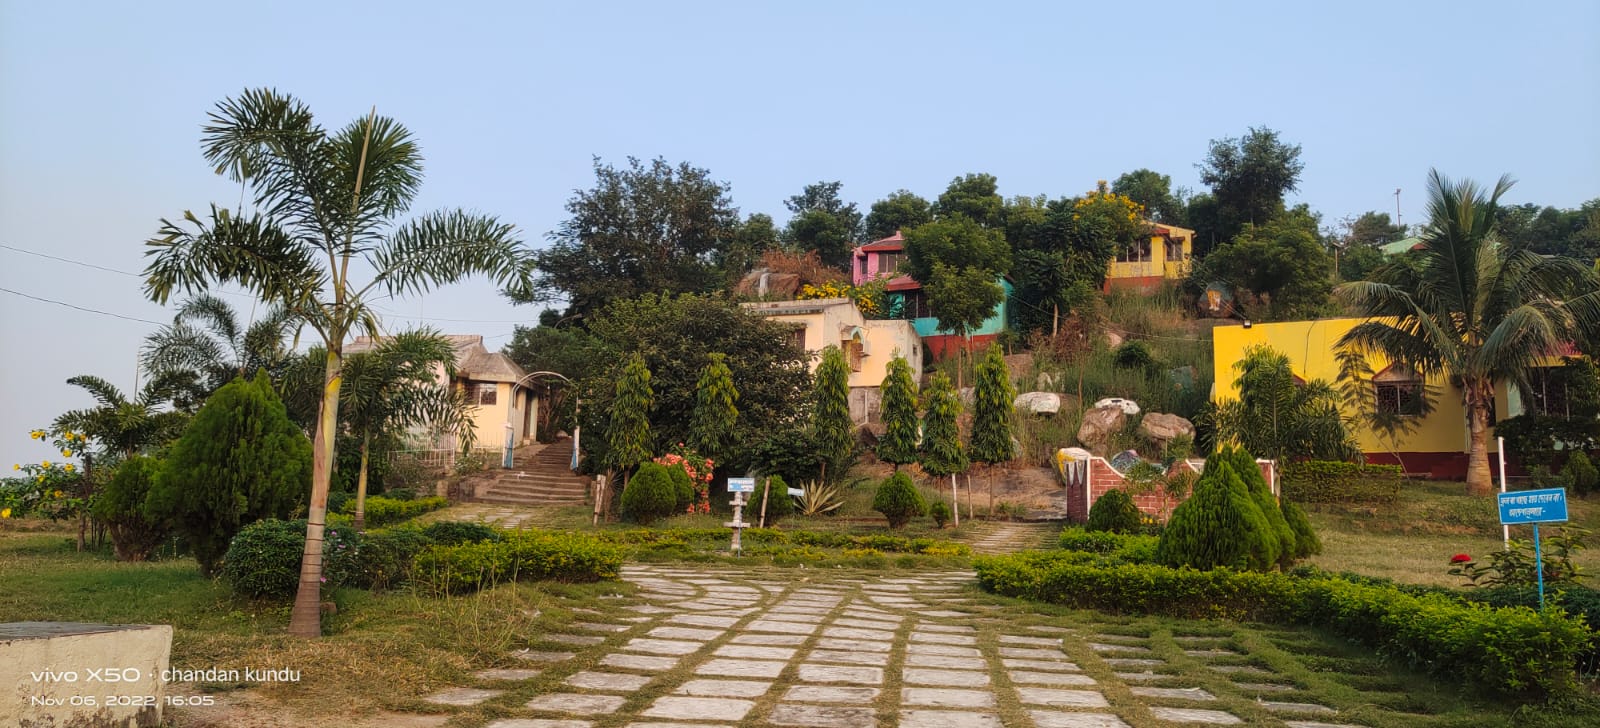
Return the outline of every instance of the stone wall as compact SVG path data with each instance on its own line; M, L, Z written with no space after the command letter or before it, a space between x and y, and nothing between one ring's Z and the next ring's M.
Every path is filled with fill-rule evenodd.
M124 728L160 725L167 696L164 672L168 670L173 627L166 625L113 625L55 622L20 622L0 624L0 691L0 718L15 715L17 722L4 725L33 726L80 726L84 728Z

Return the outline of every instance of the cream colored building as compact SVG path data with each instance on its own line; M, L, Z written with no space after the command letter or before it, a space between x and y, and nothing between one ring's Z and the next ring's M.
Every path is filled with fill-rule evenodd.
M506 445L508 426L513 447L533 440L536 434L539 401L533 389L527 386L525 371L504 353L487 351L481 335L445 335L455 350L456 365L454 377L450 377L441 365L434 368L437 382L466 393L474 408L476 450L502 450ZM372 351L382 339L360 336L344 347L344 354L349 355ZM454 450L459 444L452 432L427 445L435 449Z
M879 387L887 374L888 363L895 355L904 356L915 378L921 374L923 363L923 345L911 322L906 320L867 320L849 298L822 299L750 303L742 304L746 310L774 321L795 326L793 343L811 355L810 366L813 372L820 363L822 351L829 345L838 346L844 353L851 370L849 384L852 389Z

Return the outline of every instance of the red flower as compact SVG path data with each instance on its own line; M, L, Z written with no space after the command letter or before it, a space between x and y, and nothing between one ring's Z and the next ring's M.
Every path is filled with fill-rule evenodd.
M1474 559L1469 555L1462 552L1451 557L1450 563L1455 564L1470 562Z

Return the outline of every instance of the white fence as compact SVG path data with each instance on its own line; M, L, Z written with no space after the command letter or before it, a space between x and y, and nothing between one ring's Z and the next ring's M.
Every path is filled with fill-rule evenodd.
M419 450L392 450L389 455L391 464L413 464L424 469L445 472L453 472L463 456L459 449L423 449ZM472 449L471 454L482 460L485 468L502 467L503 449L498 447L480 447Z

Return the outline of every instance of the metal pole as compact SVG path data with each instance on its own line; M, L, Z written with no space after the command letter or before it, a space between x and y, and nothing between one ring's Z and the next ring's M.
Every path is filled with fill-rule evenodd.
M1500 470L1500 491L1502 494L1507 493L1505 455L1505 447L1503 437L1497 437L1497 452ZM1509 525L1503 525L1503 550L1509 551Z
M1539 524L1534 522L1533 526L1536 554L1536 561L1540 606L1541 612L1545 605L1544 584L1542 562L1542 551L1539 532Z

